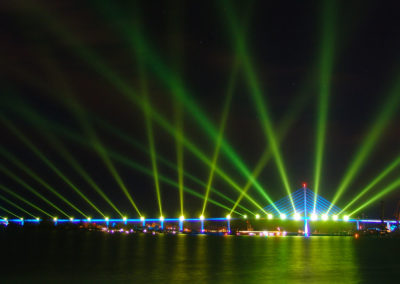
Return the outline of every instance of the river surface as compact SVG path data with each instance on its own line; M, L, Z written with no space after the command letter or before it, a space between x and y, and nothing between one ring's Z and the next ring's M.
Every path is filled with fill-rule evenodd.
M373 283L400 283L400 239L355 239L351 237L280 237L180 235L109 234L98 232L74 232L70 231L32 232L1 232L1 254L2 258L1 283L184 283Z

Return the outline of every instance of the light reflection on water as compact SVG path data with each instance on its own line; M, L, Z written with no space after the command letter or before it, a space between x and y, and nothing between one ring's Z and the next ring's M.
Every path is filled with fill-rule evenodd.
M147 283L153 282L166 283L263 283L267 282L275 283L361 283L378 281L382 283L391 282L391 277L396 277L399 262L396 257L388 258L396 253L393 244L397 244L399 240L356 240L351 237L312 237L307 239L302 237L280 237L216 236L165 235L121 234L109 235L91 232L82 233L64 232L52 232L9 235L2 235L2 240L10 244L2 249L10 258L5 270L5 279L29 283L38 281L43 283L100 282L107 283L124 282ZM24 273L18 273L22 269Z

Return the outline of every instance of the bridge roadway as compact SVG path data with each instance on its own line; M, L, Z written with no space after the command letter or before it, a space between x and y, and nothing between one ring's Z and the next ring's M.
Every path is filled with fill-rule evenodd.
M103 223L108 226L110 222L113 223L124 223L125 225L129 223L142 223L143 226L145 226L146 222L159 222L162 230L165 222L172 223L170 222L175 222L179 223L180 231L183 231L183 226L184 222L201 222L201 231L204 232L204 222L206 221L223 222L227 222L227 229L230 234L230 224L232 220L244 220L240 218L228 218L191 218L187 219L177 218L159 218L143 219L145 218L131 219L126 218L120 219L76 219L72 218L68 219L62 219L54 218L53 221L55 226L59 223ZM5 218L0 220L0 224L7 225L10 223L16 223L22 225L26 223L36 223L38 224L44 220L38 218L34 219L29 219L19 218L9 219ZM351 222L356 224L357 231L359 229L361 224L370 223L382 223L382 220L378 219L337 219L336 222ZM384 220L388 228L398 223L398 220ZM287 220L305 221L309 221L310 218L305 218L303 217L299 219L289 218ZM323 219L318 222L325 222ZM316 222L314 219L312 222ZM259 233L265 231L260 231Z

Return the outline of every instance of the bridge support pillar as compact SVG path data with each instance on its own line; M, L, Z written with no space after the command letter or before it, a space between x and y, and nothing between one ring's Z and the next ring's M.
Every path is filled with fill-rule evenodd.
M305 237L309 237L309 228L308 224L307 209L307 190L305 182L303 185L304 191L304 235Z
M389 233L391 230L391 226L389 220L388 222L386 222Z
M309 237L309 231L308 218L306 217L304 217L304 235L305 237Z

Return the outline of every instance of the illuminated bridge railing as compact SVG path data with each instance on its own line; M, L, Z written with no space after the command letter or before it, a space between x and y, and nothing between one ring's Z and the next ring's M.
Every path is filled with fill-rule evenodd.
M182 222L179 218L167 218L162 221L159 219L152 218L143 220L139 219L89 219L57 219L52 221L55 223L114 223L124 223L163 222ZM185 219L183 222L191 222L212 221L226 222L228 220L243 220L243 218L234 218L230 219L226 218L209 218L205 219L195 218ZM11 219L0 219L0 223L10 223L8 222L17 223L39 223L43 221L42 219L20 219L15 218ZM342 218L335 221L342 222L350 222L373 223L382 223L381 219L348 219ZM287 220L297 220L299 221L304 220L304 217L297 219L290 217L284 219ZM395 220L384 220L383 222L396 223L398 222ZM322 220L315 220L321 222L325 222ZM275 220L280 220L280 218L276 218Z
M146 222L159 222L161 231L162 229L163 231L165 222L177 222L179 225L179 231L184 231L184 222L194 222L202 224L201 225L200 233L205 233L204 224L205 221L213 221L226 222L227 233L231 234L231 220L232 220L229 214L226 218L191 218L187 219L177 218L170 218L146 219L142 218L138 219L130 219L126 218L120 219L107 219L109 218L101 219L61 219L55 218L53 219L54 225L65 223L69 223L73 224L80 223L103 223L108 227L110 223L112 224L119 223L127 225L129 223L142 223L143 229L146 225ZM7 226L10 223L15 223L24 226L25 223L34 223L38 224L42 222L42 220L38 218L34 219L9 219L5 218L0 220L0 224ZM339 219L335 219L334 221L352 222L356 223L356 229L359 230L361 223L382 223L382 220L374 219L369 220L365 219L350 219L344 215L347 218ZM281 221L285 221L286 219L305 222L305 226L304 235L305 237L309 237L308 224L310 217L292 218L282 218L281 214ZM396 228L397 220L384 220L389 230ZM318 219L314 220L311 220L312 222L319 221ZM321 220L321 222L328 221L326 220ZM270 221L270 217L266 219Z

